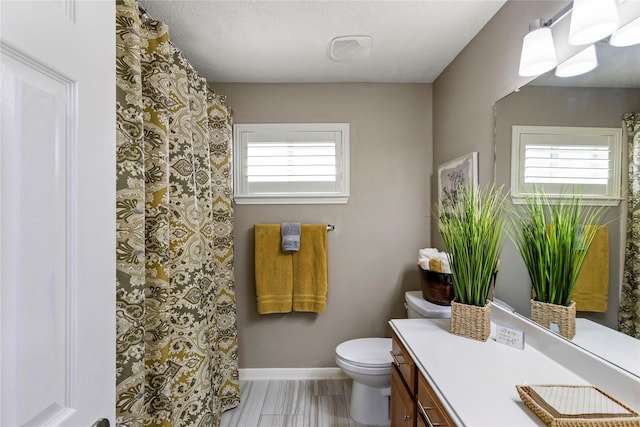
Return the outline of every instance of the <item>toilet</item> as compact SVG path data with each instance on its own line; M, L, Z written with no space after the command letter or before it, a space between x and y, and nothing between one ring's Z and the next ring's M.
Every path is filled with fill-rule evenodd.
M391 352L392 348L391 338L360 338L343 342L336 347L336 362L346 375L353 379L349 410L350 417L361 424L376 425L390 425L389 405L392 362ZM410 291L405 293L405 306L408 318L450 318L450 306L441 306L425 300L421 291Z
M390 420L389 407L392 362L391 351L392 347L391 338L361 338L347 341L340 344L336 347L336 362L346 375L353 379L349 409L349 415L356 421L362 424L375 425L389 425Z
M425 300L421 291L409 291L405 293L405 307L407 310L407 318L451 318L451 307L436 304L429 301Z

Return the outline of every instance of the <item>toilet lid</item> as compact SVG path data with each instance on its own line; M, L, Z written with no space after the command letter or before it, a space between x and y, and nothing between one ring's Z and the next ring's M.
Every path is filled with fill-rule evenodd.
M391 353L392 347L391 338L361 338L347 341L340 344L336 347L336 353L338 357L352 364L365 367L387 367L392 361Z
M443 306L432 303L424 299L421 291L409 291L405 293L405 300L408 306L417 312L422 318L451 318L451 306Z

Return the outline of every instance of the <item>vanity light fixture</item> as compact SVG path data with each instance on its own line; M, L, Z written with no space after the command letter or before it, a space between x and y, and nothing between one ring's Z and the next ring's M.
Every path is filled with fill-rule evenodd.
M638 17L625 25L621 27L612 34L609 41L610 45L618 47L624 47L633 45L640 44L640 17Z
M596 68L598 64L595 46L594 44L589 46L567 60L557 66L554 74L559 77L571 77L586 73Z
M574 0L569 32L569 43L573 45L583 45L593 43L610 35L619 27L619 20L617 8L615 0Z
M519 75L524 76L535 76L546 72L554 68L557 64L556 54L552 35L551 28L539 19L530 25L530 32L526 34L523 40L519 71Z
M569 43L573 45L590 45L611 35L609 43L614 46L628 46L640 43L640 16L619 28L619 17L616 0L574 0L548 21L536 20L536 25L530 25L530 32L524 37L520 63L519 74L525 77L537 76L548 71L557 65L555 50L551 30L552 26L571 12L569 27ZM556 72L556 75L566 77L581 74L577 71L582 69L584 74L597 66L597 60L593 45L563 63ZM621 3L628 0L619 0Z

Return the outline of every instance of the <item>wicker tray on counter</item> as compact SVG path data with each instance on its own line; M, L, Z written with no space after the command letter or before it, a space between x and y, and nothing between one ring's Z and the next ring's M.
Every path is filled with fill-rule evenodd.
M640 427L640 415L605 392L593 386L557 385L532 385L530 386L516 386L518 393L525 404L549 426L554 427Z

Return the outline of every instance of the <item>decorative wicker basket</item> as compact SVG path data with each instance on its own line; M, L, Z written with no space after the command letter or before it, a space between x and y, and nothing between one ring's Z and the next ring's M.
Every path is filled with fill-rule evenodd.
M454 290L452 282L452 274L442 273L429 270L425 270L418 266L419 273L423 298L428 301L438 305L450 306L454 296Z
M454 300L451 303L451 323L450 330L453 334L481 341L486 341L490 334L491 304L488 300L486 306L482 307L459 303Z
M540 385L538 386L516 386L517 391L525 405L531 409L547 426L554 427L640 427L640 415L630 408L597 387L591 386L549 385ZM564 413L558 410L558 406L568 406L571 413ZM547 395L551 396L550 401L536 392L544 389Z
M574 301L568 306L547 303L531 300L531 320L546 328L551 329L551 323L557 324L559 329L559 334L566 338L571 339L574 337L576 324L576 305Z

